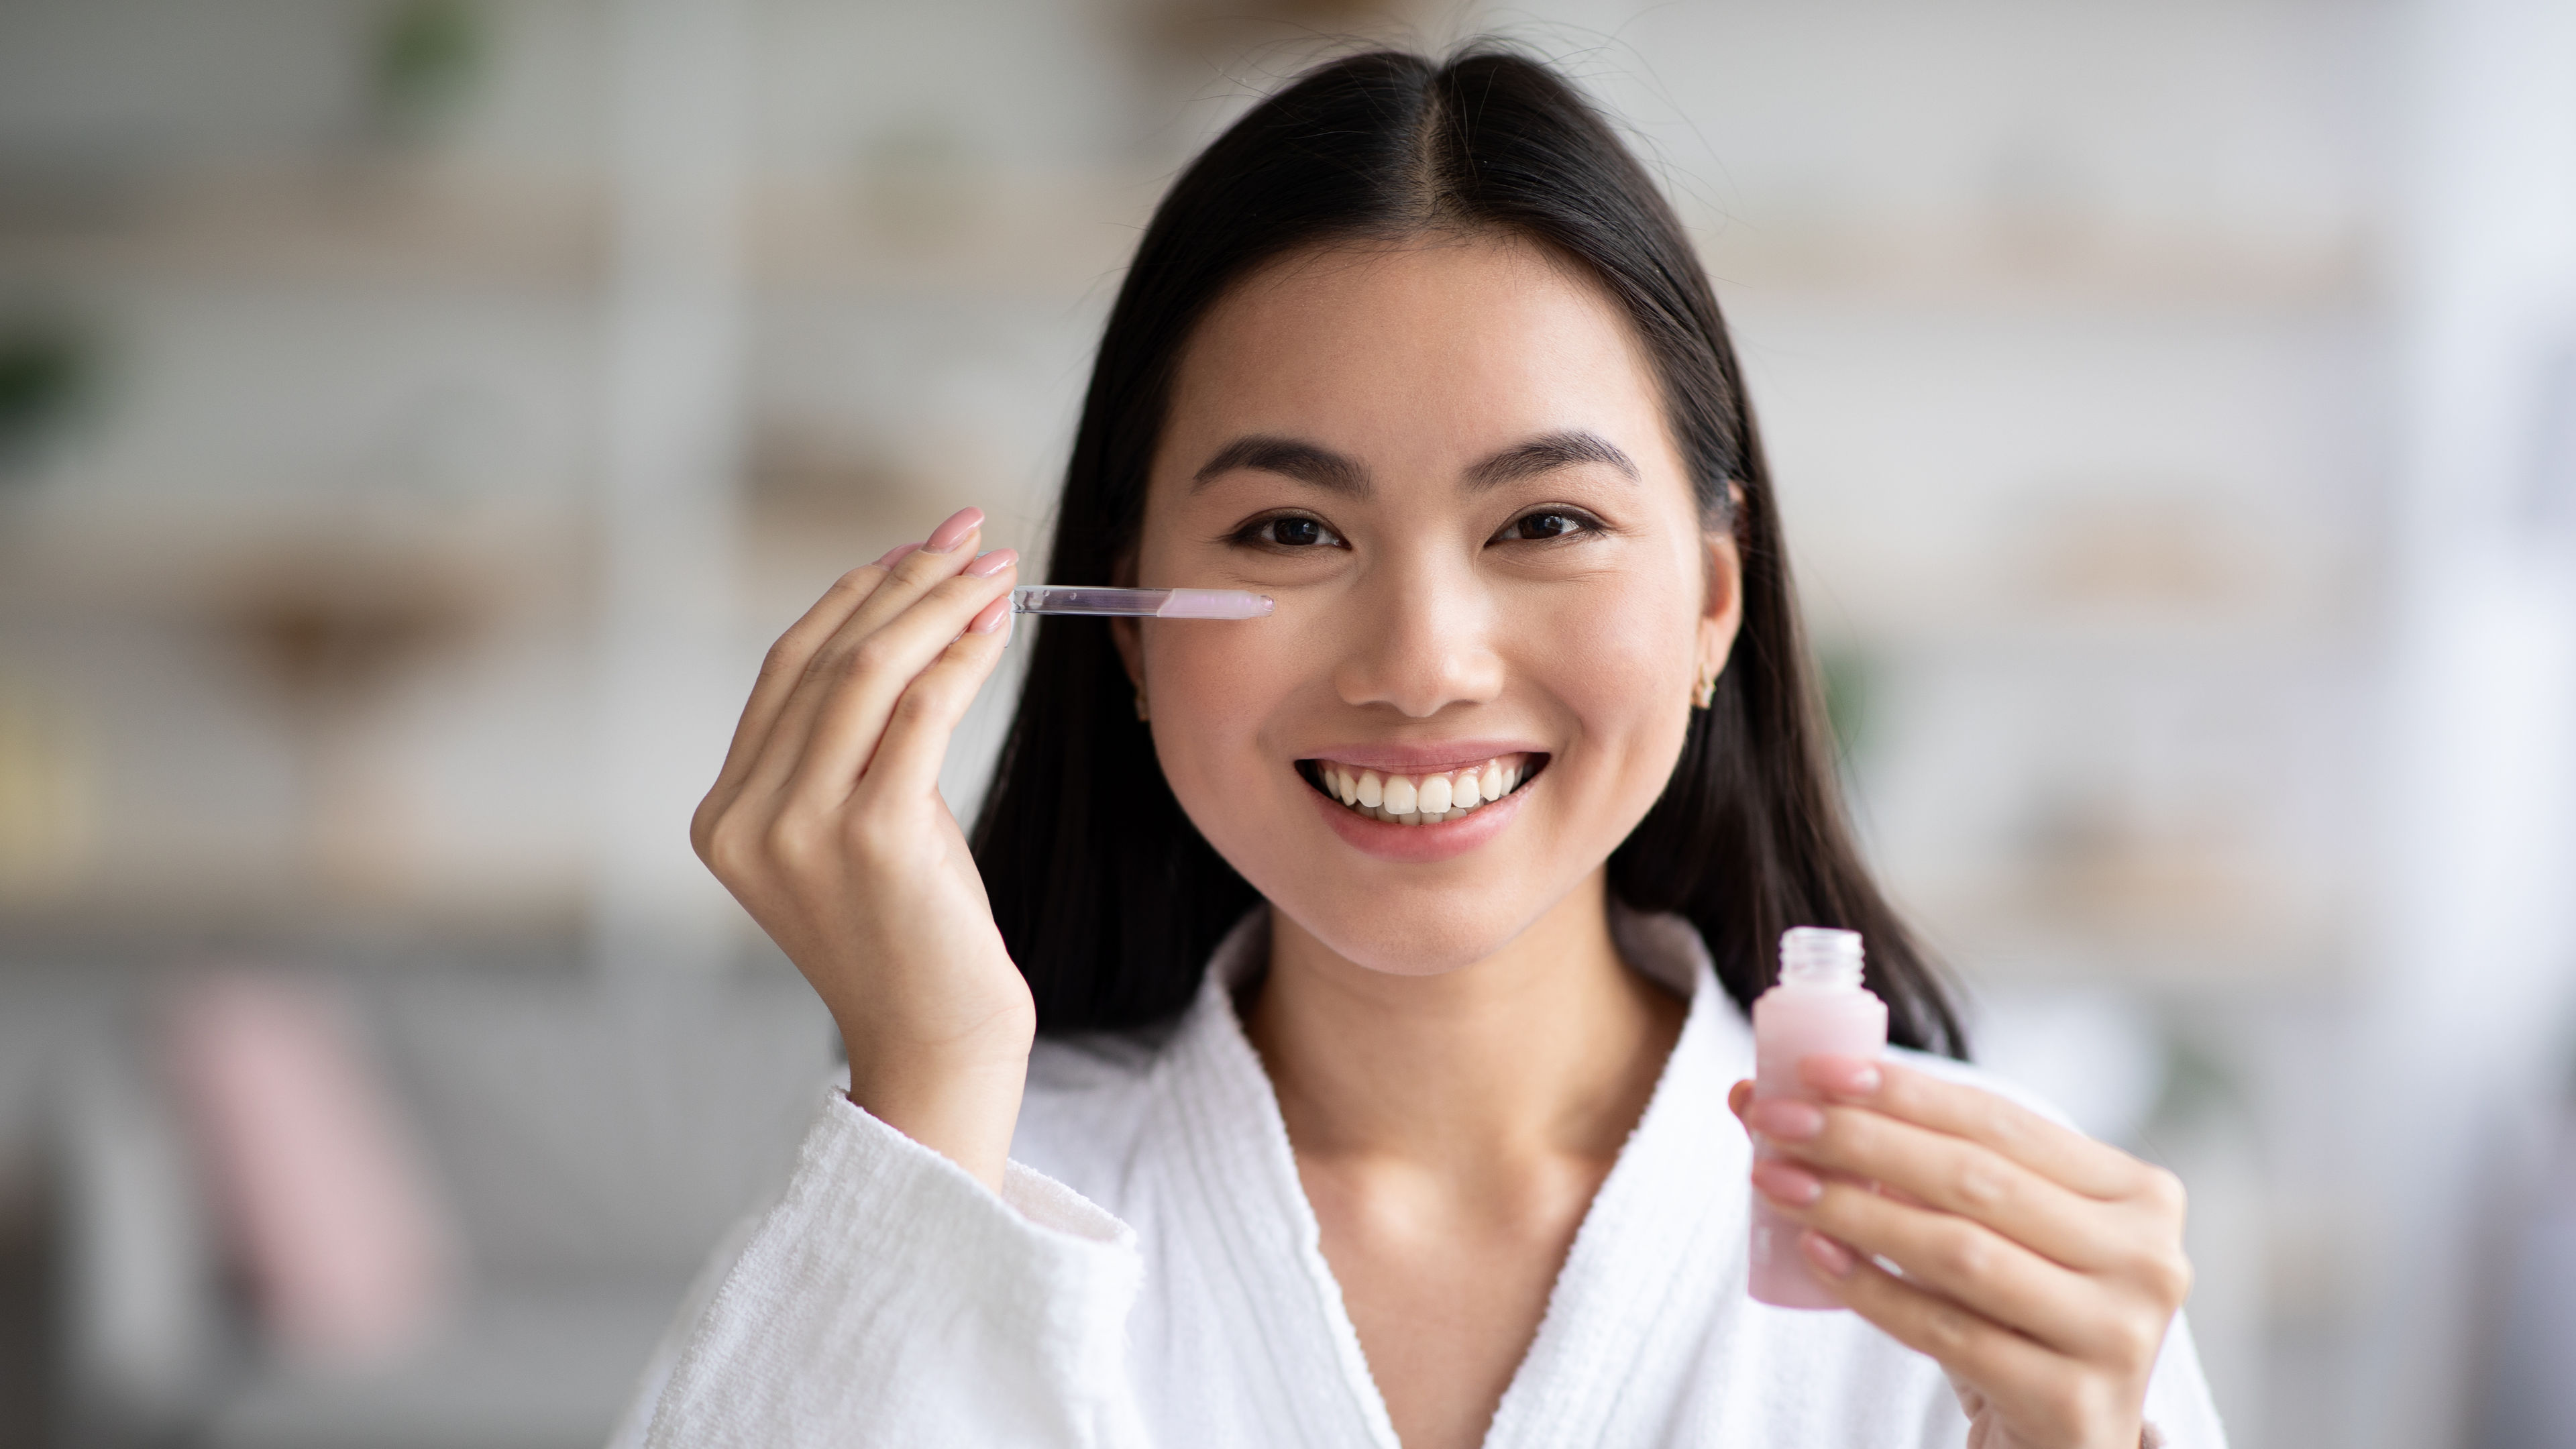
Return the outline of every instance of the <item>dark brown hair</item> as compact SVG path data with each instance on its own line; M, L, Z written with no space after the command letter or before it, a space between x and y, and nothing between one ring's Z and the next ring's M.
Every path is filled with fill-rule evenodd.
M1711 707L1695 715L1666 791L1608 863L1611 891L1633 909L1678 912L1697 925L1729 994L1746 1005L1773 981L1779 933L1801 923L1857 929L1868 939L1868 983L1890 1006L1890 1037L1901 1044L1964 1055L1962 1033L1939 978L1860 862L1835 788L1820 700L1798 622L1770 478L1715 294L1669 204L1602 116L1546 63L1483 43L1440 61L1391 51L1356 55L1315 67L1250 111L1187 168L1157 209L1120 290L1101 343L1068 467L1047 579L1105 583L1134 552L1175 366L1195 326L1225 289L1264 263L1301 248L1448 232L1505 234L1536 242L1590 270L1627 315L1656 363L1669 419L1709 525L1732 528L1742 560L1743 621ZM1097 619L1048 620L972 841L998 926L1033 991L1042 1031L1120 1028L1167 1019L1189 1003L1214 944L1259 897L1190 824L1165 782L1107 627Z

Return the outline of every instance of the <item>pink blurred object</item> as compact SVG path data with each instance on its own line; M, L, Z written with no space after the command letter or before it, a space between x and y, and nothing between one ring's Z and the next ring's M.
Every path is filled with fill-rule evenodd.
M169 1024L173 1074L211 1184L272 1339L290 1355L317 1367L364 1368L399 1356L431 1333L451 1299L457 1241L404 1124L363 1050L355 1021L343 1002L325 987L278 974L232 971L206 976L182 990Z

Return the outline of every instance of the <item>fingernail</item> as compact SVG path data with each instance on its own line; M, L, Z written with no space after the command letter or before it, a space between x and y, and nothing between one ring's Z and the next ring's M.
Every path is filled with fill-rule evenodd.
M969 506L953 514L936 529L922 546L923 551L932 554L943 554L952 550L984 520L980 508Z
M966 567L965 574L988 578L995 577L1015 565L1018 558L1015 550L1005 548L984 553Z
M1768 1197L1789 1206L1809 1206L1820 1199L1823 1187L1821 1180L1812 1174L1784 1163L1769 1161L1756 1162L1751 1174L1753 1185Z
M1797 1098L1771 1098L1755 1102L1747 1111L1746 1120L1754 1131L1777 1140L1802 1140L1817 1137L1824 1125L1824 1114L1816 1105Z
M1009 616L1010 599L1006 597L994 601L979 612L969 626L969 633L988 634L999 628Z
M895 547L877 561L875 567L888 568L921 546L916 543L906 543Z
M1865 1059L1823 1055L1807 1057L1801 1064L1801 1076L1815 1087L1838 1096L1864 1097L1875 1093L1883 1082L1879 1068Z
M1833 1278L1847 1277L1856 1265L1856 1260L1849 1250L1834 1240L1821 1234L1809 1230L1801 1239L1801 1249L1815 1266Z

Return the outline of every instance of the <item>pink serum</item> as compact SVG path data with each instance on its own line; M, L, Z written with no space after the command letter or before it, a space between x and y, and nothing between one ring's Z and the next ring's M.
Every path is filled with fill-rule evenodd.
M1814 1053L1875 1058L1885 1049L1887 1005L1863 986L1863 941L1857 932L1801 926L1783 933L1779 982L1755 1001L1751 1011L1756 1051L1755 1100L1784 1095L1812 1097L1798 1081L1798 1063ZM1842 1306L1812 1274L1799 1247L1800 1225L1782 1217L1757 1190L1752 1195L1749 1292L1756 1301L1785 1308L1828 1309ZM1756 1138L1757 1158L1776 1155Z

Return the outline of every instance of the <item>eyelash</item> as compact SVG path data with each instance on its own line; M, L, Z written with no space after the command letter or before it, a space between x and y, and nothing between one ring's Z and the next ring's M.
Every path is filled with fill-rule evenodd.
M1278 525L1289 523L1311 523L1333 544L1344 544L1338 533L1321 520L1305 514L1287 513L1270 515L1252 520L1237 530L1227 541L1240 545L1267 548L1285 552L1304 551L1310 548L1329 545L1292 545L1281 543L1274 537L1263 536Z
M1285 552L1304 551L1311 548L1348 545L1330 525L1310 515L1292 513L1271 515L1249 521L1227 539L1240 546L1264 547ZM1602 522L1583 511L1563 506L1543 506L1517 515L1489 541L1552 543L1606 531ZM1282 523L1305 523L1314 525L1330 543L1292 545L1279 542L1271 532ZM1536 538L1512 539L1507 537L1514 529L1540 518L1562 518L1572 525L1567 531Z
M1539 538L1524 539L1515 541L1542 543L1562 542L1587 534L1599 534L1606 531L1605 526L1596 518L1580 510L1563 506L1544 506L1529 510L1517 516L1495 536L1500 539L1513 530L1533 520L1543 518L1561 518L1573 525L1568 531Z

